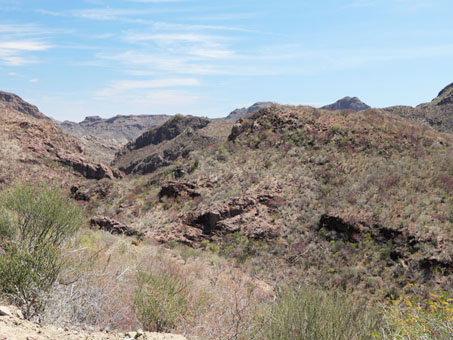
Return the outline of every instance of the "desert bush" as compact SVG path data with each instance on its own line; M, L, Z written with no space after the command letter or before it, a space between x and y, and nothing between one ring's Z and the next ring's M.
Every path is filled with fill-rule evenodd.
M259 313L255 334L255 339L278 340L349 340L370 339L372 334L379 326L380 318L378 314L369 309L362 303L335 290L324 290L311 286L305 285L297 288L284 288L275 303L268 309Z
M64 260L61 255L63 243L79 229L83 220L82 212L76 205L65 199L60 190L53 186L44 184L34 186L28 185L18 185L0 194L0 246L5 253L0 258L0 293L8 298L14 303L23 308L25 317L29 319L40 314L45 308L46 297L57 280L64 264Z
M134 308L137 317L142 324L145 330L160 332L169 331L176 327L178 323L188 311L188 305L187 301L189 293L188 284L179 275L168 272L158 275L154 273L138 272L137 277L138 283L134 300Z
M450 299L448 294L431 294L430 299L417 301L416 299L402 298L394 302L392 306L388 308L384 316L385 324L375 338L382 340L410 340L414 339L439 340L448 340L452 338L453 330L453 299Z

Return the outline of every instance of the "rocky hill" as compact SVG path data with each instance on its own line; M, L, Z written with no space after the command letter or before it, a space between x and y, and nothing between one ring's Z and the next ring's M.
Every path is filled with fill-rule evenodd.
M90 179L115 178L120 176L119 172L93 159L85 153L79 142L72 137L65 134L54 122L39 111L37 107L26 102L16 95L2 92L0 97L0 185L28 179L37 180L61 178L69 179L75 175Z
M233 111L224 119L229 120L230 120L234 122L242 118L247 118L251 116L255 111L257 111L262 108L267 108L273 105L275 105L275 103L271 102L258 102L247 108L243 108L237 109Z
M161 167L171 165L178 159L183 158L187 158L192 151L202 149L225 139L232 124L228 122L220 120L213 121L207 118L177 115L162 125L146 132L133 141L124 146L115 156L113 164L127 173L139 173L144 174L152 172Z
M111 118L105 119L98 116L91 116L84 118L86 119L79 123L68 121L58 123L62 130L76 137L81 141L88 152L106 162L110 163L113 159L115 152L119 150L124 145L138 137L146 131L162 124L171 117L167 115L119 115Z
M420 104L414 108L409 106L397 106L391 107L384 109L388 112L412 119L431 126L437 130L445 132L453 132L453 83L446 87L429 103Z
M356 97L351 97L347 96L339 100L332 104L321 107L321 109L330 110L345 110L362 111L370 108L371 107L364 103L358 98Z

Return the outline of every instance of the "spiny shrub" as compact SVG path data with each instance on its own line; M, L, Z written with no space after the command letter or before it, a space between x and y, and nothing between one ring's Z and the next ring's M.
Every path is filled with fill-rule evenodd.
M275 303L269 308L263 312L259 313L257 325L254 339L271 340L360 340L370 339L374 331L379 327L380 319L379 314L369 309L363 304L340 292L333 290L329 291L305 285L300 287L290 287L284 288Z
M167 272L160 274L139 272L137 277L138 281L134 301L134 308L137 318L142 324L145 330L159 332L169 331L176 327L182 320L188 310L188 297L189 293L188 284L179 275Z
M41 314L45 308L46 297L57 280L64 265L64 259L62 255L62 248L65 241L79 229L83 221L83 215L80 209L63 196L61 191L56 187L47 184L33 185L18 185L0 194L0 250L4 253L0 257L0 294L7 297L12 302L23 308L24 316L28 319Z

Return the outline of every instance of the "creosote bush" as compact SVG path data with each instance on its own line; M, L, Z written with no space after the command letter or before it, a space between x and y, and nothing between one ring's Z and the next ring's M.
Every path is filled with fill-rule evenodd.
M188 283L176 274L165 272L161 274L139 272L137 275L138 283L134 300L134 308L137 317L142 324L145 330L150 331L162 332L171 330L177 326L179 321L181 321L188 310L188 301L189 290Z
M257 322L254 339L271 340L361 340L370 339L379 327L381 317L378 313L369 309L365 305L342 293L335 290L325 290L311 286L306 285L296 288L288 287L283 289L275 303L271 306L258 313Z
M29 319L42 313L45 308L46 298L57 280L64 265L64 258L62 254L62 248L65 241L79 229L83 221L83 215L80 208L68 200L57 187L43 183L33 186L25 184L16 186L1 193L0 198L0 248L3 253L0 259L0 294L6 297L12 302L23 308L24 316Z

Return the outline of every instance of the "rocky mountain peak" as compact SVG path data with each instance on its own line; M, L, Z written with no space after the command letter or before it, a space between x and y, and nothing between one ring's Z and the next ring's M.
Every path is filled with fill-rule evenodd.
M230 120L235 122L241 118L248 118L255 112L263 108L267 108L271 106L277 104L273 102L257 102L250 106L251 107L245 108L245 107L237 109L231 112L225 119Z
M8 106L12 109L19 112L33 117L39 119L49 119L45 115L41 113L37 107L27 102L17 95L12 93L0 91L0 102Z
M356 97L351 97L347 96L339 100L332 104L321 107L321 109L330 110L347 110L362 111L370 108L371 107L364 103L358 98Z

